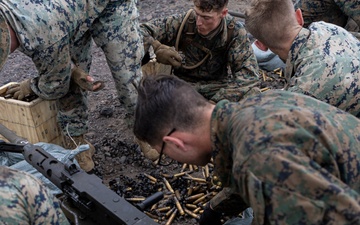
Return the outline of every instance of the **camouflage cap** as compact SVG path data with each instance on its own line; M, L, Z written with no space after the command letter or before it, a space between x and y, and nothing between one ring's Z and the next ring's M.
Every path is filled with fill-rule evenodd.
M5 18L0 12L0 44L1 42L0 51L0 69L2 69L2 68L5 63L10 52L10 34L9 29Z

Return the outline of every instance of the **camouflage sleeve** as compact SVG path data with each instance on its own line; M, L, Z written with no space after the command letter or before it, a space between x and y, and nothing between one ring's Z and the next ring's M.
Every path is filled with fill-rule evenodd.
M170 16L166 18L155 19L150 21L146 23L140 24L141 34L143 35L144 49L146 53L148 51L150 46L154 39L159 41L164 44L172 46L176 45L175 44L176 36L178 31L185 16L184 14L175 14L177 15Z
M55 44L41 51L37 51L32 57L32 59L40 75L34 78L33 79L31 85L32 90L42 99L51 100L58 99L66 95L68 91L70 86L71 70L71 65L70 48L69 43L68 36L66 36Z
M54 196L50 194L46 187L40 181L28 174L22 171L19 171L2 166L0 169L0 215L1 221L5 224L46 224L53 225L57 224L66 225L69 223L61 209L58 201Z
M240 23L236 23L236 26L238 26L238 29L234 29L235 36L230 46L228 54L228 60L233 76L235 76L237 83L242 86L256 82L260 76L259 73L259 69L257 61L251 45L252 44L247 35L247 31Z
M93 28L92 35L97 46L101 47L105 55L107 63L110 69L115 82L115 86L121 103L123 103L126 109L128 114L132 114L136 103L136 98L137 92L135 87L140 80L142 74L141 71L141 60L144 55L142 39L138 20L139 14L134 0L129 0L125 1L110 1L99 18L94 23L92 27Z
M334 0L334 1L347 16L354 20L359 27L360 27L360 4L358 0Z
M236 23L237 28L234 29L235 36L231 43L228 53L228 63L231 69L233 77L232 81L230 81L228 86L220 89L219 91L211 100L217 102L223 99L227 99L231 101L237 101L241 100L244 96L250 93L260 93L260 90L251 90L259 83L259 69L256 57L251 46L251 42L247 36L247 32L244 27L240 23Z
M257 83L255 83L242 87L237 86L239 85L229 84L225 87L223 87L219 89L216 90L218 90L215 95L212 96L210 100L214 102L218 102L225 99L230 101L233 102L237 102L247 97L253 96L261 93L261 91L257 86L256 88Z

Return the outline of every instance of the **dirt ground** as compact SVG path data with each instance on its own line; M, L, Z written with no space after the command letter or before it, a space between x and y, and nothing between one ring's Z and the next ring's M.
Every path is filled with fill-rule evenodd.
M113 80L103 54L101 50L97 47L93 49L93 62L90 74L97 80L100 79L106 81L106 87L102 91L89 94L90 110L89 128L90 127L88 136L90 140L96 148L94 159L96 166L96 174L104 180L102 181L112 189L121 195L127 198L133 196L142 196L146 197L158 190L169 190L164 182L165 174L171 175L179 173L181 170L190 171L195 171L193 176L205 174L207 168L186 167L184 170L183 165L174 164L169 167L155 167L152 162L144 158L141 152L133 142L133 135L126 127L126 121L124 121L124 110L118 100ZM139 0L138 5L141 23L157 17L161 17L177 13L181 13L187 11L193 4L192 0ZM17 82L27 78L35 77L37 74L36 70L31 60L20 52L14 52L9 58L6 64L0 74L0 86L10 82ZM180 191L182 195L186 195L189 186L195 183L188 180L192 177L189 176L177 179L166 177L172 186ZM246 6L246 0L229 0L229 8L233 11L243 13ZM197 224L196 219L186 214L175 217L173 224ZM209 183L205 184L201 180L199 185L207 194L209 199L211 197L210 193L213 189ZM146 175L151 175L157 179L156 183ZM168 201L163 206L174 204ZM155 215L157 219L165 215ZM186 204L183 198L182 204ZM211 174L211 166L209 169Z

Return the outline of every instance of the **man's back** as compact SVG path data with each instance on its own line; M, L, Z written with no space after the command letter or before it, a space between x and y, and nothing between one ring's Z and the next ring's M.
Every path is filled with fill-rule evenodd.
M287 90L306 94L328 103L346 111L358 117L360 114L360 54L360 43L357 39L340 27L328 23L320 22L315 22L310 25L309 30L303 28L294 41L291 48L289 56L292 56L287 60L286 77L289 82L286 87Z
M216 172L222 179L224 185L232 187L238 195L242 197L246 203L254 209L255 218L259 224L269 222L289 224L330 224L336 220L335 224L349 224L355 221L360 221L360 175L358 166L360 162L360 121L350 114L308 96L284 91L269 91L260 95L248 98L238 103L220 103L215 107L212 125L218 129L212 136L217 138L215 143L219 150L219 154L215 158Z

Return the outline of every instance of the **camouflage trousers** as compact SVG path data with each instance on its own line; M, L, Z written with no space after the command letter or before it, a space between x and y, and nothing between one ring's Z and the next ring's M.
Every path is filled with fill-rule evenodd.
M131 116L134 112L137 95L135 88L141 77L141 60L144 54L142 38L139 33L138 12L136 6L136 0L113 0L96 1L76 0L72 1L54 0L43 0L39 1L31 0L5 0L0 3L0 11L6 19L8 24L14 29L20 44L19 50L31 58L35 65L39 75L32 80L31 88L40 98L48 100L56 100L59 111L58 120L62 131L72 136L78 136L87 132L88 128L88 107L87 94L78 87L70 84L72 63L76 64L85 71L89 73L92 60L92 47L94 43L102 49L114 80L119 99ZM6 59L4 41L0 50L0 66ZM5 26L1 22L0 31L1 40L8 38L2 31ZM41 20L37 19L40 14Z
M136 86L141 78L141 59L143 55L143 46L142 39L139 32L138 16L138 12L134 1L117 1L111 3L118 5L109 7L108 14L112 14L118 18L115 28L109 27L110 21L106 18L99 19L88 32L86 32L82 39L75 43L71 53L75 62L86 71L90 71L91 59L91 49L94 41L103 51L108 65L115 83L116 90L120 101L126 109L129 123L131 124L133 117L137 97ZM58 119L61 129L72 136L78 136L87 132L88 128L88 106L87 93L82 90L77 86L71 85L68 93L63 97L58 100L58 109L59 107ZM107 37L107 32L117 34L113 37Z

